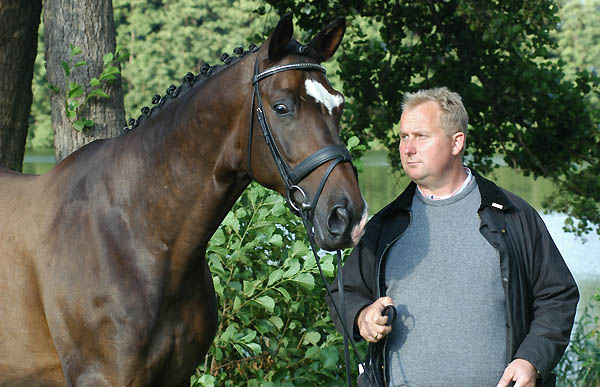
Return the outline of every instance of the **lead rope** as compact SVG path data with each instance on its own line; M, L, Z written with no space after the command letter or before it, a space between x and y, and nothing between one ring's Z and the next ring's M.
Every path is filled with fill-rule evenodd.
M311 224L305 211L301 208L300 215L308 235L311 247L319 272L321 279L330 298L335 311L340 318L340 322L342 326L344 339L344 346L346 369L346 376L348 387L352 387L349 349L348 344L349 343L357 360L369 379L372 386L378 386L378 381L372 372L368 372L364 362L360 361L361 357L351 337L348 329L345 323L345 308L343 298L343 289L342 268L341 251L337 249L338 279L338 284L340 295L340 299L341 305L339 309L329 288L329 285L326 280L320 263L320 259L318 255Z
M346 318L345 312L344 287L341 253L339 249L336 252L337 259L338 275L338 284L340 305L341 313L342 313L341 318ZM351 386L351 378L350 359L348 343L348 335L345 331L343 336L344 344L344 350L346 371L347 381L348 386Z

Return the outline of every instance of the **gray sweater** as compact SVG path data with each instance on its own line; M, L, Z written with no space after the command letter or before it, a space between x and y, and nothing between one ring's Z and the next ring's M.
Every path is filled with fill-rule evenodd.
M502 288L498 253L479 232L480 221L477 212L481 199L474 178L463 191L448 199L432 200L416 192L412 204L410 225L398 241L391 247L385 268L386 293L393 299L398 311L398 318L388 339L386 354L391 386L419 387L424 386L496 386L505 368L505 328L504 293Z

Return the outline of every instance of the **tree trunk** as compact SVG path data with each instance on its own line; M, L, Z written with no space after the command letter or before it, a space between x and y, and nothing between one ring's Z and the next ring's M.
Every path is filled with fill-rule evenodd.
M1 0L0 5L0 146L0 166L21 172L28 126L28 121L32 100L32 87L33 70L37 49L37 34L40 21L41 0Z
M85 92L82 101L90 90L89 82L93 78L99 78L103 68L103 58L105 54L115 51L116 44L112 0L45 0L44 11L46 71L49 83L59 90L51 95L52 123L55 134L55 154L58 162L80 147L96 139L112 137L120 133L125 124L125 116L123 100L123 93L120 76L109 84L101 87L111 98L92 98L85 105L78 118L90 119L95 122L95 126L79 131L75 130L72 119L68 118L65 106L66 97L69 90L68 80L62 65L63 61L68 62L70 58L71 46L78 47L83 51L75 57L76 61L85 61L87 65L77 67L72 71L70 82L76 82L85 88Z

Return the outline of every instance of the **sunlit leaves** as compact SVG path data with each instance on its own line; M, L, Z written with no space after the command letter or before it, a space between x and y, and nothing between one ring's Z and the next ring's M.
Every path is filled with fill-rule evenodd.
M252 184L234 206L212 238L207 250L207 256L220 306L219 328L207 362L212 365L214 379L203 378L204 371L209 372L211 367L205 370L200 366L192 386L225 385L286 385L291 379L296 381L292 385L312 385L316 384L343 385L343 368L339 361L341 337L335 333L324 299L325 290L320 281L315 260L309 248L301 220L290 213L281 195ZM321 259L326 277L330 282L334 273L333 256L325 253Z

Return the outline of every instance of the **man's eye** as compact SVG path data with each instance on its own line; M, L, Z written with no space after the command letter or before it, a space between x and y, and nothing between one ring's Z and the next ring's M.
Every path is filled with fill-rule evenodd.
M276 114L281 115L288 113L288 111L287 107L283 104L278 104L273 107L273 108Z

